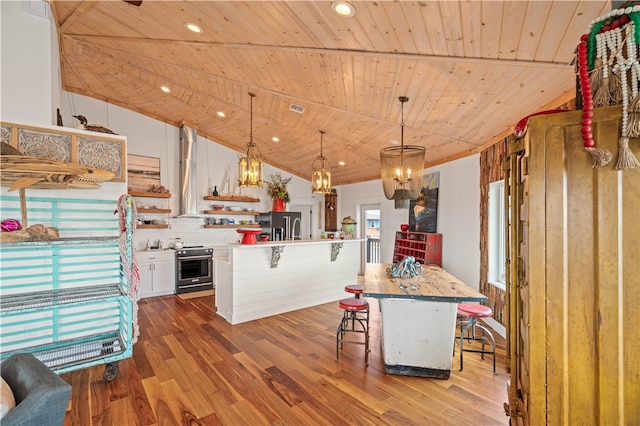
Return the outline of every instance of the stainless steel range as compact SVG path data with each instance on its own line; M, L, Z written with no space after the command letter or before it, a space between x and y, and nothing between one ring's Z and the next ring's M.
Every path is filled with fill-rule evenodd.
M205 248L202 246L188 246L176 250L176 294L187 293L197 291L213 289L213 262L212 258L213 252L213 248Z

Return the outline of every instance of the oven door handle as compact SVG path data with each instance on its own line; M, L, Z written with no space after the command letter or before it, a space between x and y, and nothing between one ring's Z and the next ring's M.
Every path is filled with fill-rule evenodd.
M178 260L205 260L212 259L212 256L205 256L200 255L196 256L187 256L177 257Z

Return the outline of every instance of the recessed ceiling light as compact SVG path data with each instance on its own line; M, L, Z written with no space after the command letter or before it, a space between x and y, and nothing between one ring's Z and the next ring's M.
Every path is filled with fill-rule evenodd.
M334 12L339 15L345 17L351 17L355 15L355 7L349 3L345 1L334 1L331 5Z
M170 89L166 86L161 86L161 90L166 93L170 93Z
M226 116L224 112L222 111L218 111L217 114L220 117L224 117Z
M273 136L275 137L272 137L272 139L274 142L278 142L280 141L278 137L277 136Z
M343 161L341 161L337 163L341 166L344 166L345 164L345 162Z
M189 29L191 31L197 33L203 33L203 29L197 25L196 24L188 23L184 23L185 27Z
M395 145L399 145L400 143L400 141L393 139L395 140L391 140L390 143L390 144Z

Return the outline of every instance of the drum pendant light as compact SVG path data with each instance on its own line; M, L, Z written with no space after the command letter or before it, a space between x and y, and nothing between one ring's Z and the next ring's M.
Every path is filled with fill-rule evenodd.
M316 158L312 164L312 175L311 180L313 193L319 193L324 194L331 193L331 165L327 159L323 156L323 136L325 132L321 130L320 132L321 136L320 151L320 155L316 157Z
M248 93L251 98L250 133L250 140L246 148L246 155L239 154L238 173L238 182L240 187L262 187L264 182L264 162L263 157L258 147L253 141L253 99L256 94Z
M395 200L395 209L403 209L409 207L409 201L418 197L422 186L422 175L425 158L425 148L420 146L404 145L403 137L404 135L404 103L408 101L407 97L402 96L398 98L401 103L402 108L401 125L401 143L399 147L397 146L384 148L380 151L381 169L381 176L384 193L386 198L390 200Z

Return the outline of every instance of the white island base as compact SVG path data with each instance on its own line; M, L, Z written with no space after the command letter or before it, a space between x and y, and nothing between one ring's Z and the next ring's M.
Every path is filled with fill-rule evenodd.
M413 299L391 298L379 299L381 316L382 345L385 373L403 375L449 379L452 366L452 357L455 334L457 303L436 302Z
M360 239L352 240L316 240L282 241L253 244L229 244L229 260L216 259L216 303L217 313L232 324L236 324L339 300L348 296L344 290L345 285L358 284L359 253Z
M461 302L484 302L486 297L435 265L424 265L423 270L413 277L391 278L386 271L394 265L388 264L366 264L363 296L378 298L381 312L381 331L384 365L386 373L446 379L450 377L455 336L457 305Z

